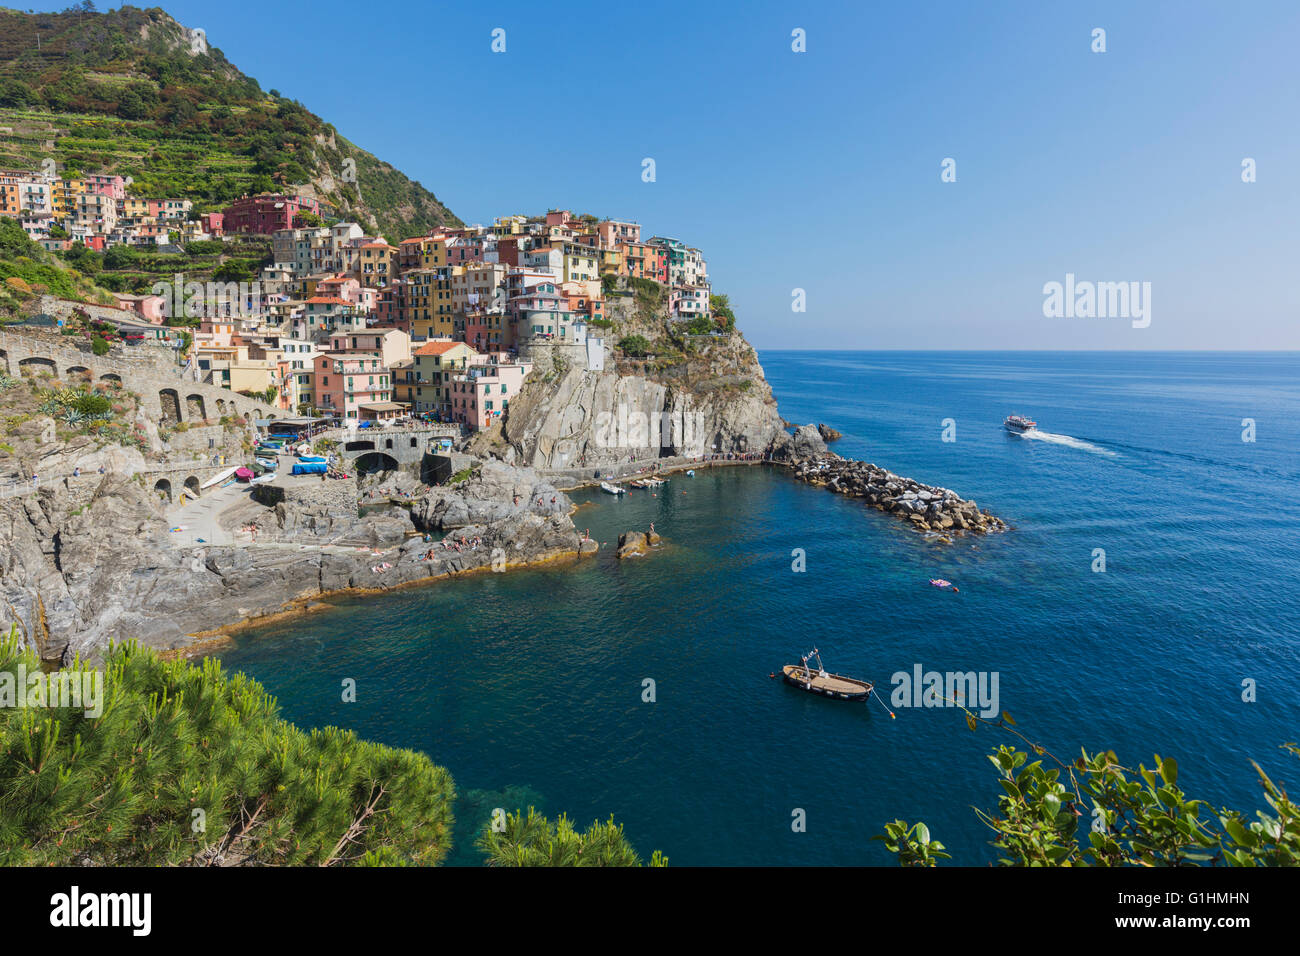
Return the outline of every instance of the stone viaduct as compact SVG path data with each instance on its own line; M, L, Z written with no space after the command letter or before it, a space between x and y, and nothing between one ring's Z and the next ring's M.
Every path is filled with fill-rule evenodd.
M13 376L46 373L64 379L87 373L100 382L115 381L141 396L143 408L159 423L201 422L231 415L244 415L253 419L274 418L279 410L265 402L185 377L170 349L144 344L132 346L116 345L104 356L95 356L88 342L45 332L27 331L0 331L0 371Z
M349 460L360 463L358 467L369 464L376 470L393 470L402 465L424 467L426 455L443 455L443 440L461 435L460 425L434 425L408 428L331 429L320 432L313 438L329 438L339 443L336 453Z

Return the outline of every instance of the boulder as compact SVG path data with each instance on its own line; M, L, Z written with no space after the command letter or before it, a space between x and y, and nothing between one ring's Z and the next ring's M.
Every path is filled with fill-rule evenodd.
M824 456L828 453L826 443L815 425L805 425L797 429L793 436L793 447L796 457L803 458L810 458Z
M650 546L645 533L636 531L629 531L620 535L618 541L617 558L623 558L643 556Z

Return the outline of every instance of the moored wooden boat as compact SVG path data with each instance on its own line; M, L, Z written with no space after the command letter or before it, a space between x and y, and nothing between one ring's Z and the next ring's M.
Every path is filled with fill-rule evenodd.
M782 667L783 678L786 683L805 691L836 699L860 701L868 699L874 687L872 683L843 675L827 673L823 665L818 651L815 647L811 654L803 657L801 664L787 664ZM815 658L818 666L815 670L809 665L809 658Z

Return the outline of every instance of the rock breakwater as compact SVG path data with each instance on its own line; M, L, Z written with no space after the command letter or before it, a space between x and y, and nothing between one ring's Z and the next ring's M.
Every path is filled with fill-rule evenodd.
M948 535L981 534L1005 531L1008 526L1004 520L978 507L975 501L964 499L950 489L926 485L870 463L828 455L802 459L791 464L792 475L797 479L848 496L862 499L871 507L908 522L919 532L937 532Z

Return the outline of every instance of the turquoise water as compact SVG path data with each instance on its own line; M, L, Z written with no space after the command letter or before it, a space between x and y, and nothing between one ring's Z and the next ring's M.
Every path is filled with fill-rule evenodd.
M893 673L924 670L998 672L999 707L1060 756L1110 747L1131 766L1158 753L1179 758L1181 783L1194 795L1251 811L1264 806L1248 759L1295 786L1300 775L1276 745L1299 738L1300 616L1295 601L1300 433L1300 356L1201 354L762 353L762 362L788 420L828 422L846 433L836 450L960 492L1013 523L1011 533L944 546L870 509L762 468L717 469L675 478L657 494L574 495L584 505L574 520L605 545L597 558L577 565L473 577L341 604L337 609L248 632L222 656L227 666L253 674L280 698L286 717L303 725L341 724L379 741L421 749L451 770L463 795L454 862L478 863L469 833L496 806L533 805L586 822L614 814L643 853L662 848L674 864L890 864L893 858L869 837L894 817L925 820L960 862L981 863L992 857L971 806L992 807L1000 790L985 754L1006 736L985 726L972 734L957 710L904 707L892 721L879 704L837 703L797 692L766 675L818 644L829 669L873 679L888 695ZM653 522L666 541L662 552L621 564L611 556L617 534ZM1010 437L999 424L1013 410L1037 418L1047 438ZM341 703L341 680L357 679L358 701ZM957 583L960 595L929 587L932 576ZM791 571L793 549L806 551L806 572ZM1256 420L1256 442L1242 442L1244 418ZM1246 678L1258 685L1255 702L1241 701ZM643 680L654 680L656 701L642 702ZM791 831L796 809L806 812L806 832ZM956 442L940 440L948 418L955 420ZM1096 548L1105 550L1106 572L1093 572Z

